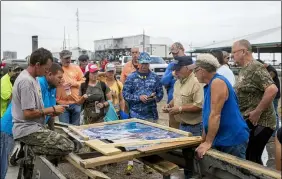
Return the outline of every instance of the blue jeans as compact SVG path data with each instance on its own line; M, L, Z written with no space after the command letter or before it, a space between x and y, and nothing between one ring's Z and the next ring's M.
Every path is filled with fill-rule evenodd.
M215 149L222 152L227 153L234 156L244 159L246 159L246 150L248 145L248 141L247 141L243 143L238 145L232 146L222 146L212 147Z
M68 108L66 108L65 112L59 116L59 121L62 122L75 125L80 125L80 118L81 106L76 104L70 104Z
M180 130L187 131L185 132L190 132L194 135L192 136L202 136L202 121L201 123L194 125L190 125L181 123L180 126Z
M12 135L7 134L3 132L1 132L1 140L0 151L1 169L1 179L5 179L6 174L8 169L8 158L12 151L14 147L14 140L12 136Z
M193 172L194 162L193 164L194 158L194 152L192 148L186 148L182 150L182 151L184 158L185 162L185 166L184 171L185 179L188 179L192 177L193 176ZM180 130L187 131L185 132L190 132L194 135L192 136L202 136L202 130L203 126L202 125L202 121L201 123L194 125L190 125L181 123L180 126Z
M276 129L274 131L273 135L272 135L274 138L277 131L279 128L279 122L278 107L278 103L279 99L274 99L273 102L275 112L276 116Z

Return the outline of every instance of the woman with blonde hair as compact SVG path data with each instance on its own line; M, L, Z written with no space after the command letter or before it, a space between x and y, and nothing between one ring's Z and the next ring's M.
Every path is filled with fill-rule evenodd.
M125 106L125 102L123 97L122 94L123 85L116 77L116 67L113 63L109 63L105 66L106 76L105 81L106 85L110 88L112 97L112 102L118 116L121 110L124 111Z

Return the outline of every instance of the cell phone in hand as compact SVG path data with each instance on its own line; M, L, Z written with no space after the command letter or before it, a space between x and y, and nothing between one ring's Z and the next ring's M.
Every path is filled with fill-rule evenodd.
M69 105L57 105L60 106L65 107L69 107Z

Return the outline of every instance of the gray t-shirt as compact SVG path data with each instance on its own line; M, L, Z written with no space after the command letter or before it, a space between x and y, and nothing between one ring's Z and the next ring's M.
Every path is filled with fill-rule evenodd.
M12 105L13 129L13 135L14 139L20 138L36 132L43 127L45 118L43 117L31 119L25 119L24 116L23 111L29 109L43 109L44 107L40 88L39 84L36 80L36 79L31 76L27 70L23 70L17 78L14 84L12 94Z

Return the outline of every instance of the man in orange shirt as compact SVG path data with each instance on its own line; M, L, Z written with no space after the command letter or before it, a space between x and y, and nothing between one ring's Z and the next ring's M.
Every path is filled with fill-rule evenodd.
M132 60L130 61L125 64L122 70L120 81L124 84L126 80L126 79L129 75L130 74L133 72L135 72L138 68L138 59L140 52L139 53L139 48L131 48L131 52Z
M72 53L71 52L67 50L63 50L60 54L61 64L62 62L62 67L64 71L63 77L64 81L63 85L57 88L57 92L56 96L57 100L57 103L61 105L68 105L64 113L59 116L59 118L60 122L69 123L69 124L78 125L80 124L80 118L81 106L77 104L78 100L80 99L79 92L80 84L84 81L83 74L79 66L77 65L71 64L71 57Z

